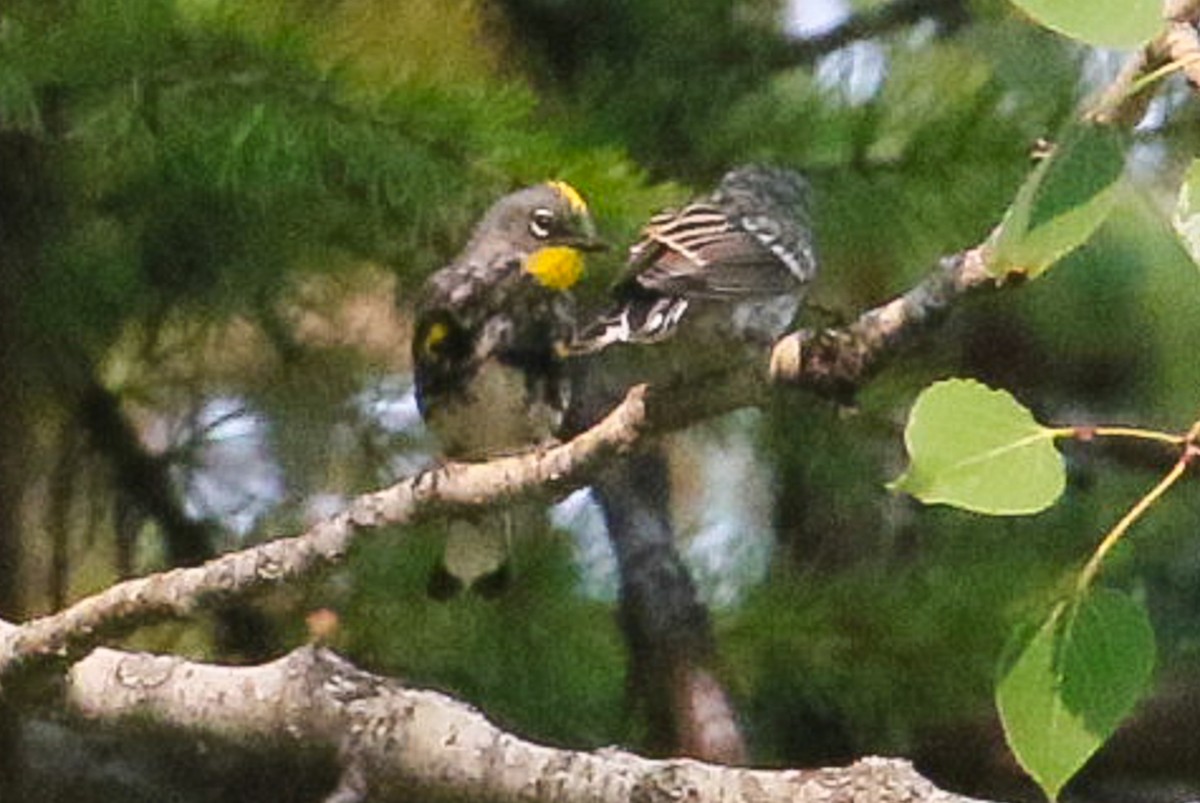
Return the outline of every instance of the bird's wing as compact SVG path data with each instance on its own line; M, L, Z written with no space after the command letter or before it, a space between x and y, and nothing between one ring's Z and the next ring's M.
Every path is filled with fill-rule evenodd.
M761 237L738 226L720 209L708 203L694 203L676 212L665 212L653 217L643 230L642 237L630 250L630 272L624 283L661 294L716 299L784 293L796 290L796 279Z

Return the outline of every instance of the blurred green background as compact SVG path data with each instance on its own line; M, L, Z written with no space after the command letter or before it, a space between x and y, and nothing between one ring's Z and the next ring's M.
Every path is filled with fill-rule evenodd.
M704 190L729 166L758 159L803 169L816 187L821 268L814 319L839 322L913 284L943 256L983 241L1030 169L1033 143L1054 134L1122 61L1040 30L997 0L938 0L844 48L804 47L797 20L888 5L728 0L243 0L10 0L0 12L0 612L25 618L164 563L291 533L349 498L424 464L430 447L416 422L408 379L409 299L424 277L453 257L486 204L508 189L552 177L569 180L587 195L606 238L627 244L651 212ZM722 674L739 704L757 763L807 767L873 753L907 755L947 786L982 795L1035 798L1006 753L991 708L995 666L1012 627L1044 604L1105 531L1167 466L1162 453L1094 444L1070 447L1068 496L1044 515L1008 521L918 506L883 489L902 468L903 417L920 387L947 375L972 376L1011 391L1046 423L1128 423L1184 431L1199 410L1200 274L1173 239L1168 217L1180 173L1196 148L1195 103L1184 87L1169 85L1135 134L1118 210L1095 239L1036 283L969 303L864 388L853 411L800 395L672 441L683 545L714 608ZM602 542L578 525L519 547L517 584L497 600L428 601L423 584L439 552L436 532L370 535L343 569L265 601L269 653L304 642L303 613L324 605L339 611L338 647L363 666L455 693L524 736L575 747L639 743L639 719L627 704L622 641L612 614L613 580ZM1082 778L1081 790L1200 790L1196 739L1151 740L1195 723L1200 655L1200 502L1186 483L1143 522L1105 578L1147 599L1161 643L1158 694ZM221 659L220 639L203 626L177 625L140 633L131 644ZM620 266L620 251L592 261L582 300L596 303ZM721 471L704 455L730 438L750 457ZM728 488L756 482L750 511L727 502Z

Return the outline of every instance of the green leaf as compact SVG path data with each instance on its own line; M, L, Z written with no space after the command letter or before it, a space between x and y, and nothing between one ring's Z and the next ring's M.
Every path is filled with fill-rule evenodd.
M1111 211L1116 198L1116 191L1123 169L1123 151L1119 135L1107 127L1084 124L1068 130L1051 155L1034 170L1019 191L1005 218L996 241L991 269L998 275L1020 272L1034 278L1089 239Z
M1200 267L1200 159L1195 159L1187 171L1178 195L1176 207L1172 221L1175 230L1182 244L1196 264Z
M1059 792L1115 730L1147 688L1154 665L1155 649L1154 636L1144 608L1127 596L1112 590L1096 588L1080 599L1059 604L1036 632L1019 634L1012 642L1011 660L1003 669L995 694L1007 741L1020 763L1050 798L1056 798Z
M1161 0L1011 0L1014 4L1042 25L1064 35L1098 47L1121 49L1131 49L1140 46L1160 31L1164 25Z
M1062 460L1052 441L1059 432L1037 424L1030 412L1006 393L972 380L948 380L926 387L913 406L904 434L911 467L888 487L913 495L926 504L943 503L981 513L996 515L1017 515L1035 513L1054 503L1065 489L1065 472Z

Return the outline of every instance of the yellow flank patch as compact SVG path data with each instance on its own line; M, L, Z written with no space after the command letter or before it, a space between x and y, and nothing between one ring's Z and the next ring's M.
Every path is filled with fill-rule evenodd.
M571 185L564 181L551 181L547 184L565 198L569 206L574 213L578 215L584 215L588 213L588 208L587 204L580 193Z
M433 354L436 350L439 344L446 339L449 334L449 328L445 323L439 322L434 322L429 328L425 336L422 346L424 350L427 354Z
M584 261L582 253L575 248L560 246L552 246L539 249L529 256L525 265L525 271L531 275L543 286L556 291L566 290L574 285L584 273Z

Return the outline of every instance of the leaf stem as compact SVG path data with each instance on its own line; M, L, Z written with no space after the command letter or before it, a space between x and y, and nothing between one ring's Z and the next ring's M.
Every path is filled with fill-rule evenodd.
M1187 441L1188 435L1178 435L1162 431L1122 426L1082 426L1053 427L1048 430L1053 438L1070 438L1082 441L1087 441L1097 437L1119 437L1151 441L1174 446L1181 446Z
M1077 591L1081 594L1085 592L1098 573L1103 560L1134 523L1161 497L1180 479L1200 453L1196 446L1197 437L1200 436L1200 421L1197 421L1180 441L1185 444L1185 450L1168 473L1128 511L1112 529L1106 534L1082 571L1077 584ZM1149 433L1161 435L1166 433ZM1100 434L1099 427L1096 434ZM1139 430L1133 432L1145 432Z
M1193 54L1186 58L1174 60L1140 77L1130 85L1126 93L1126 97L1132 97L1138 94L1148 85L1176 71L1183 69L1200 60L1200 54Z
M1178 446L1184 443L1187 439L1187 435L1177 435L1159 431L1128 427L1115 426L1105 427L1091 428L1090 434L1102 437L1123 437L1154 441Z

